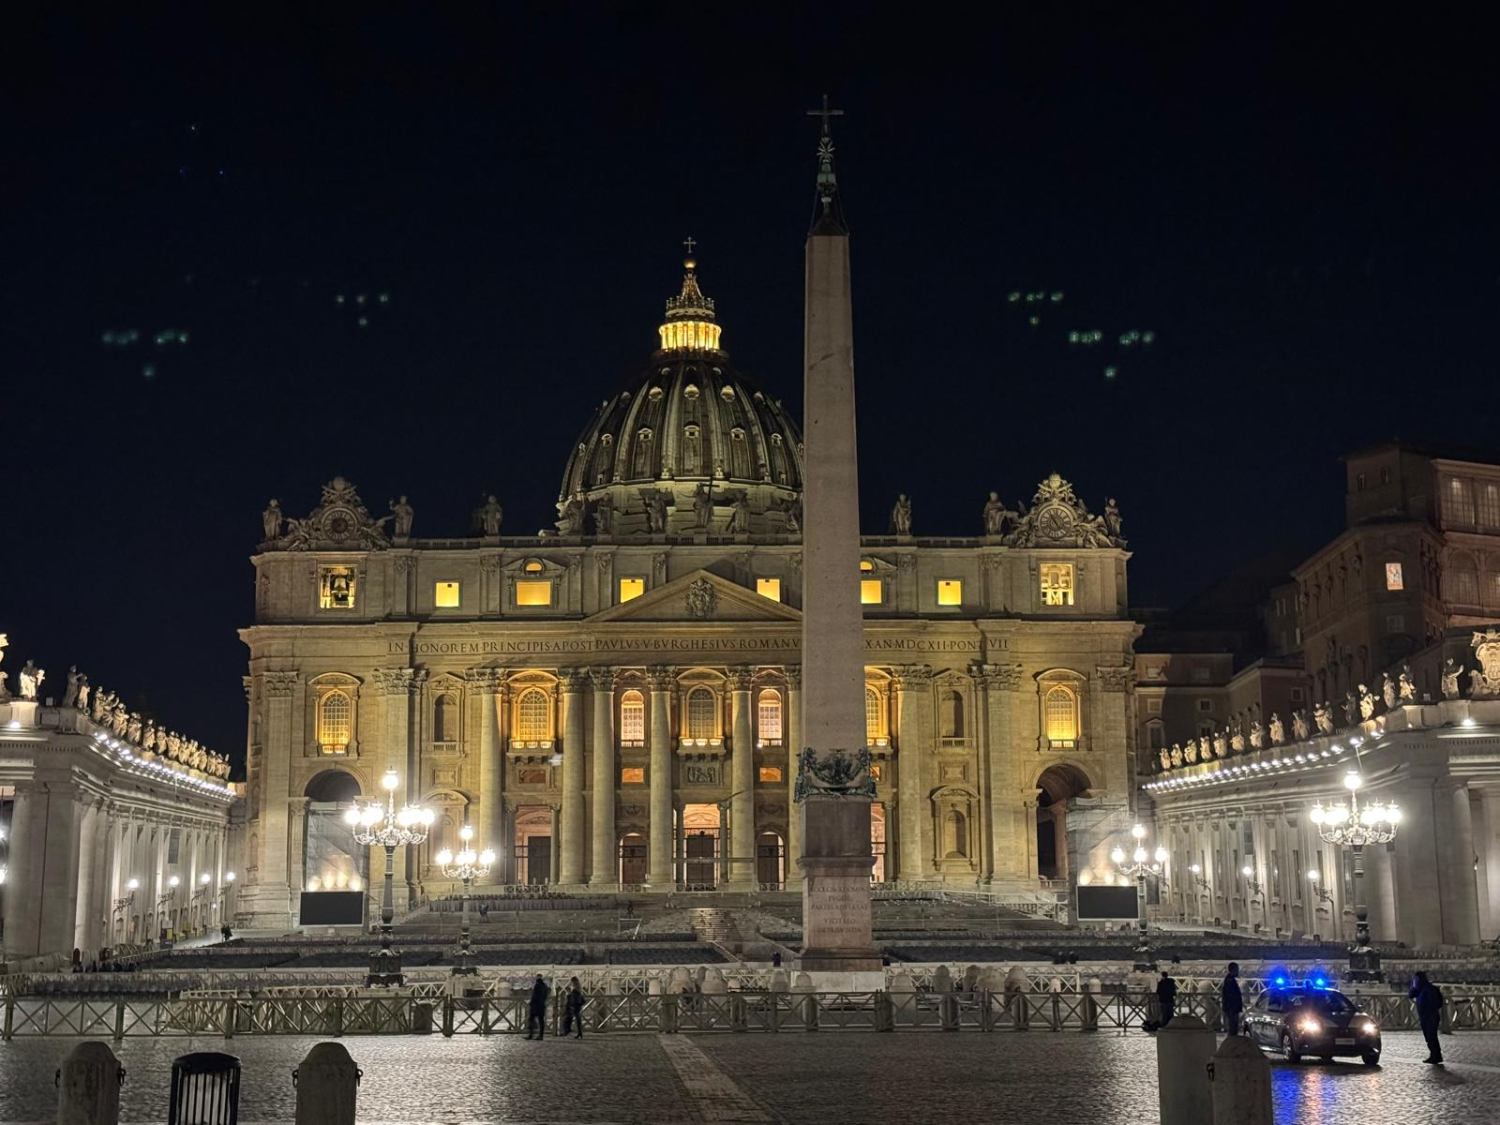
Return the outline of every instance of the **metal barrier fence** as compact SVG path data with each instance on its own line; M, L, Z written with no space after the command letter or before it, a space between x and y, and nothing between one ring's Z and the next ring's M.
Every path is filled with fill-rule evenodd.
M870 1031L1131 1031L1159 1015L1153 993L879 992L757 992L593 995L586 997L582 1020L587 1033ZM10 997L4 1003L3 1039L44 1036L129 1038L133 1037L279 1035L330 1037L399 1034L511 1034L527 1029L527 996L396 994L366 995L188 997L162 1000L80 1000ZM1445 1031L1500 1030L1500 996L1449 996ZM1417 1026L1411 1001L1399 995L1371 994L1357 1000L1387 1030L1410 1030ZM1200 1016L1211 1028L1219 1025L1220 1011L1213 995L1180 994L1176 1013ZM560 1034L563 997L555 992L546 1018L550 1032Z

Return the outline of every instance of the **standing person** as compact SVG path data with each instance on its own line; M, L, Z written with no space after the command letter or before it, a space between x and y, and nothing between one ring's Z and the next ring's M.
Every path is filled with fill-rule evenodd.
M527 1039L535 1039L540 1042L544 1037L546 1018L546 1006L550 989L542 975L538 973L531 993L528 1010ZM535 1036L531 1033L535 1027L536 1032Z
M1238 981L1239 965L1232 961L1227 967L1227 972L1221 988L1221 1005L1226 1035L1238 1035L1243 1007L1243 999Z
M583 1036L583 1027L582 1012L584 1001L579 980L575 975L570 981L564 1004L564 1016L562 1034L566 1037L572 1029L576 1032L574 1037L580 1040Z
M1414 974L1409 994L1414 1003L1420 1026L1429 1050L1429 1055L1423 1062L1442 1066L1443 1057L1438 1035L1441 1009L1445 1001L1440 989L1431 982L1426 972L1420 971Z
M1157 984L1156 991L1160 1013L1159 1018L1159 1026L1163 1027L1169 1024L1175 1013L1175 1000L1177 992L1177 985L1174 979L1170 977L1169 972L1164 969L1161 973L1161 977Z

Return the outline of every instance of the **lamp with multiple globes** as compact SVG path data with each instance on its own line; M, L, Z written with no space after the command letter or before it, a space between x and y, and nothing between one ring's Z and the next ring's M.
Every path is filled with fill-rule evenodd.
M435 861L445 878L459 880L462 884L462 919L458 961L453 970L453 975L473 975L478 971L473 964L470 941L469 900L473 882L488 877L496 858L496 852L487 848L477 854L471 844L476 831L466 823L460 828L461 849L456 855L446 847L436 855Z
M346 812L345 821L352 828L355 841L363 846L379 846L385 849L385 873L381 920L381 946L372 956L372 964L367 976L367 986L401 986L404 982L398 952L392 947L393 913L393 874L395 849L423 843L436 816L432 810L407 804L398 810L394 804L395 792L401 783L394 768L384 774L381 784L388 794L384 807L378 801L357 804Z
M1195 863L1190 865L1188 869L1193 884L1196 889L1197 914L1200 925L1203 919L1203 900L1211 889L1211 884L1209 880L1203 873L1203 867L1199 864Z
M1363 892L1363 849L1368 845L1384 846L1394 840L1402 819L1402 812L1396 804L1372 799L1361 806L1357 794L1364 781L1357 768L1351 767L1344 779L1344 786L1349 792L1348 802L1315 802L1309 811L1309 818L1316 827L1322 840L1335 846L1349 848L1352 853L1356 927L1355 941L1350 951L1350 978L1356 980L1374 980L1380 977L1380 955L1372 949L1367 907Z
M1147 832L1143 825L1135 824L1130 831L1136 845L1127 862L1127 856L1123 848L1116 846L1111 853L1111 858L1122 875L1137 882L1138 942L1136 953L1136 968L1155 967L1148 940L1148 928L1146 912L1146 881L1149 876L1159 877L1169 856L1167 850L1160 845L1149 854L1144 843Z

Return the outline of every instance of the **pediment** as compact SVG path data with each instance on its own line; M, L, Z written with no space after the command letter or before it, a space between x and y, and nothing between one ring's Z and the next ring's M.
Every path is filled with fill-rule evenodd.
M756 622L800 622L802 617L798 610L767 598L705 570L699 569L622 604L603 610L587 619L590 623L625 622L716 622L733 621Z

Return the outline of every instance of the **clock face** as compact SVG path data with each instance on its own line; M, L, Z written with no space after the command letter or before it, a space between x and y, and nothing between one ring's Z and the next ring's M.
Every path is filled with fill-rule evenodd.
M1056 508L1050 508L1043 512L1038 519L1038 527L1041 534L1045 537L1053 539L1062 539L1068 537L1072 530L1072 520L1063 510Z

